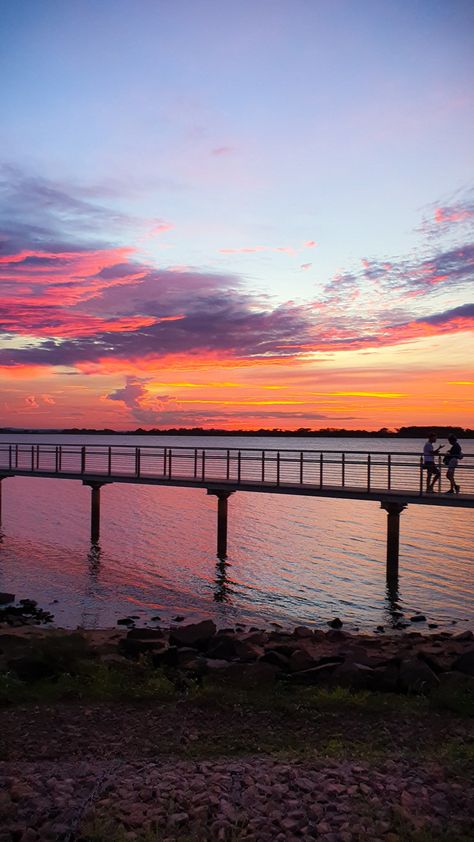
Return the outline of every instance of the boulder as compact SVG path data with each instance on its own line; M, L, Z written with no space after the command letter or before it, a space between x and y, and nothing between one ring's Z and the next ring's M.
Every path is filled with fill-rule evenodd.
M166 633L163 629L139 628L130 629L127 634L127 639L154 640L160 640L166 637Z
M330 629L325 635L326 640L332 642L340 642L344 641L348 638L348 634L339 629Z
M274 684L279 670L275 665L260 662L252 663L239 663L235 662L227 665L227 668L217 669L212 672L213 683L217 683L227 686L231 686L236 688L253 689Z
M201 622L180 627L172 627L170 631L170 643L179 647L190 646L200 649L205 649L211 638L213 638L216 632L216 624L211 620L205 620Z
M259 659L259 663L267 663L271 664L275 666L279 669L285 671L289 671L289 658L285 655L273 649L268 649Z
M334 629L338 629L342 628L343 624L344 623L340 620L341 619L337 617L327 623L330 627Z
M461 655L456 659L452 665L451 669L474 677L474 649L471 649Z
M428 693L439 686L439 680L437 676L428 665L418 658L409 658L401 661L399 672L399 686L401 690L405 692L424 693Z
M303 626L299 626L294 628L293 632L293 636L297 638L310 638L314 635L310 628Z
M236 648L236 638L232 635L228 634L218 633L210 641L207 650L208 657L219 659L229 659L234 657L237 655Z
M335 686L340 686L356 690L364 690L372 688L374 681L373 673L374 669L369 666L350 661L340 665L334 670L330 676L330 683Z
M317 665L318 661L313 658L308 652L302 649L297 649L292 654L289 661L289 667L291 672L296 672L309 669Z
M341 660L334 660L309 669L293 673L289 677L290 683L308 686L326 683L332 675L332 673L340 666Z
M466 630L466 631L456 634L451 638L455 641L470 641L474 639L474 634L471 630Z
M235 652L240 661L248 662L255 661L264 654L264 649L259 645L247 639L235 641Z

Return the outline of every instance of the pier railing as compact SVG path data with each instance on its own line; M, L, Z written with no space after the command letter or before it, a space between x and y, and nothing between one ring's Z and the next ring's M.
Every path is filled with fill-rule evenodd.
M58 476L75 478L92 477L111 481L115 479L162 482L168 480L191 482L195 485L218 482L235 486L252 484L265 488L286 486L317 489L351 488L366 493L384 491L422 493L427 483L421 456L417 452L309 450L168 446L141 446L90 444L4 443L0 445L0 470L16 474ZM456 481L461 487L461 493L474 494L474 454L466 454L456 469ZM447 490L446 469L440 456L437 461L442 475L434 490L440 492Z

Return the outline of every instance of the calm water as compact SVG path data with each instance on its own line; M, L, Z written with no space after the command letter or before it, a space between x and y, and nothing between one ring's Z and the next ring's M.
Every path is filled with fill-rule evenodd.
M114 484L102 489L100 549L89 547L90 490L77 481L34 478L8 478L3 484L3 537L0 546L0 589L37 600L41 606L53 611L57 625L95 627L113 626L118 618L132 614L146 621L157 614L167 623L178 614L189 620L212 616L220 627L243 623L322 626L337 614L349 627L364 630L393 623L393 610L400 610L408 617L418 610L442 628L457 622L461 628L474 627L474 529L472 511L412 505L401 515L400 579L398 592L387 592L385 577L386 513L374 503L239 492L229 498L228 562L216 560L216 499L202 490ZM420 452L423 441L410 440L197 438L167 437L90 437L1 435L2 441L79 442L203 446L400 451Z

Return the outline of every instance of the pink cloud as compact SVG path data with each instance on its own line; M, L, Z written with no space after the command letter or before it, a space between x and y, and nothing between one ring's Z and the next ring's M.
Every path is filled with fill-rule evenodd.
M305 264L301 264L300 268L303 270L307 270L311 268L313 264L311 263L303 263Z
M218 157L230 154L235 150L232 146L227 146L223 146L217 147L211 150L211 154Z
M39 404L38 404L34 395L32 395L25 398L25 402L31 409L39 408Z
M317 246L317 243L313 240L309 240L304 243L304 247L308 248L312 248Z

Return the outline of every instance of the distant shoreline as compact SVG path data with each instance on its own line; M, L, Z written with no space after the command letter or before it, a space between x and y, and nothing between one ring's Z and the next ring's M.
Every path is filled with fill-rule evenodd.
M190 428L171 428L163 430L157 429L145 430L141 428L133 430L126 430L75 428L52 428L48 429L18 428L5 427L0 429L0 435L50 435L54 434L63 435L92 435L135 436L194 436L211 437L220 436L224 437L279 438L390 438L426 438L432 431L440 438L444 438L453 433L460 439L474 439L474 429L455 427L416 427L412 426L391 430L384 428L375 431L339 429L326 428L318 430L311 430L307 428L302 428L287 431L279 429L240 430Z

